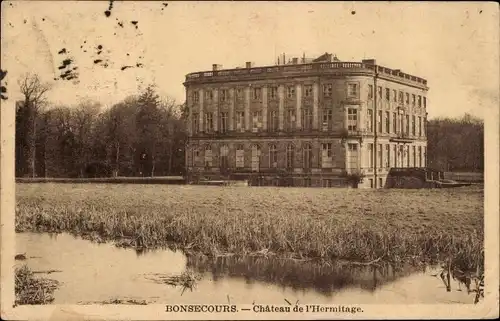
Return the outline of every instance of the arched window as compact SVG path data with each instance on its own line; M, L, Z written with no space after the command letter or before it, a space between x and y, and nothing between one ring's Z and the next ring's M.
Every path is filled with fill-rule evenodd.
M294 167L294 146L291 144L289 144L286 149L286 168L288 168L290 169Z
M205 147L205 167L208 168L212 167L212 149L211 145L207 144Z
M306 169L310 169L312 166L312 148L310 144L305 144L305 146L303 148L303 168Z
M223 168L228 168L228 159L229 149L227 145L224 145L220 146L220 167Z
M277 168L278 164L278 157L277 148L275 144L271 144L270 146L269 144L269 166L272 168Z

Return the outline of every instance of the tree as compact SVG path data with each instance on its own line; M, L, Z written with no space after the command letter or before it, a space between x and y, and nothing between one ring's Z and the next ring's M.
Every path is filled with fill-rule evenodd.
M36 176L36 148L37 122L40 111L46 103L46 94L51 87L47 84L42 82L37 74L26 74L19 82L20 90L23 96L24 100L17 103L16 108L16 166L20 169L16 171L18 175L25 175Z

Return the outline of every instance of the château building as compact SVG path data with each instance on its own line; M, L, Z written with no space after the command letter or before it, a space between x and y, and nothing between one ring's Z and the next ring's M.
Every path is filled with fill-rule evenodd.
M426 167L426 133L427 83L425 79L404 73L400 70L379 66L374 59L351 62L340 61L331 54L326 53L315 59L295 58L287 63L255 68L251 62L246 62L246 68L226 69L214 64L212 70L187 74L185 83L187 106L189 110L188 142L186 150L186 166L189 179L236 177L249 178L253 184L266 185L276 185L286 177L289 185L330 187L344 185L349 174L365 176L358 187L376 188L385 186L389 168Z

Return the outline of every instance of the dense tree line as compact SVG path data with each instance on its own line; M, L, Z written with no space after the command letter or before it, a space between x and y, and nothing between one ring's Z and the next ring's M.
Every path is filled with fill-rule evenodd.
M482 120L466 114L463 117L454 119L450 118L440 118L429 120L427 125L428 131L428 166L437 169L445 171L483 171L484 167L484 124Z
M153 86L149 86L139 95L129 97L107 109L103 108L100 103L88 100L82 102L75 106L53 106L45 99L45 95L50 88L41 82L36 75L28 75L19 83L24 99L16 104L16 177L87 177L120 176L150 176L183 175L184 169L184 147L186 138L184 106L176 104L172 99L162 99L157 95Z

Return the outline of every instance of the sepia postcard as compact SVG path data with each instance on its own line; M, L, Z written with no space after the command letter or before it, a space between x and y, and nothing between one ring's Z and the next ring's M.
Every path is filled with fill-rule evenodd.
M138 1L2 1L1 6L0 205L1 317L6 320L403 319L487 319L499 317L499 67L499 8L496 2Z

